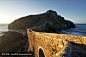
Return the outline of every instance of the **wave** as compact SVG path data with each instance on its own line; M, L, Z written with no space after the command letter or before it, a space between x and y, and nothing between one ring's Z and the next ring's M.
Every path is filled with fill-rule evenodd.
M68 34L73 35L82 36L86 36L86 35L83 35L76 32L67 32L63 30L61 30L63 31L59 33L62 34Z

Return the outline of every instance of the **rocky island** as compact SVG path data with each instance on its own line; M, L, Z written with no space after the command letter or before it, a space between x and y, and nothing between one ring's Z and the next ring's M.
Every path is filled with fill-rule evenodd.
M25 27L30 28L35 31L41 31L54 32L58 31L62 29L72 28L75 27L74 23L72 22L73 21L65 20L65 18L59 15L57 15L56 11L49 10L46 12L41 14L35 15L31 15L23 17L20 18L14 21L8 25L8 29L23 29L27 28Z
M34 31L39 32L55 33L57 33L63 29L69 29L75 27L76 27L72 21L66 20L65 19L65 18L57 14L56 11L50 10L49 10L44 13L35 15L31 15L19 18L15 20L11 23L8 25L8 29L13 30L20 30L18 32L14 31L9 31L4 33L4 35L0 37L0 52L19 52L17 53L22 52L28 52L28 48L29 46L28 42L27 29L28 28ZM79 49L77 50L81 51L80 48L82 49L82 55L85 56L85 52L84 54L85 51L84 51L86 47L86 45L84 45L80 44L80 45L73 42L70 44L75 45L71 47L73 47L73 52L71 53L75 55L72 55L72 57L76 56L75 57L79 56L75 54L80 54L76 52L75 49ZM20 34L21 31L25 31L21 33ZM79 48L77 48L78 45ZM82 46L84 47L81 47Z

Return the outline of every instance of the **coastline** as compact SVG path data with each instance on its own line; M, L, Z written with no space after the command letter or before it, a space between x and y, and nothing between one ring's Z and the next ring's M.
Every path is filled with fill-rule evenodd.
M73 35L82 36L86 36L86 35L80 34L75 33L77 32L71 33L70 30L78 29L77 28L77 26L74 28L68 29L64 29L60 31L57 32L58 35L58 33L61 34L66 34ZM13 30L5 29L5 31L3 30L4 31L0 32L0 36L4 35L4 33L10 31L15 31L21 33L25 35L26 34L26 30L20 29L22 30ZM86 24L74 24L76 25L82 25L80 26L85 25L86 25ZM65 31L68 30L69 30L69 32ZM6 23L6 25L7 25L7 24Z

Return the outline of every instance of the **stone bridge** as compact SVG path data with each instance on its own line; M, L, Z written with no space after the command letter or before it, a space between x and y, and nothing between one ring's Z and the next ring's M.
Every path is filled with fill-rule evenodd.
M82 44L86 45L86 37L77 36L75 35L61 34L51 33L37 32L30 30L32 29L27 29L28 40L29 42L29 46L28 53L30 51L34 52L35 57L71 57L72 50L71 43L72 42L80 44Z

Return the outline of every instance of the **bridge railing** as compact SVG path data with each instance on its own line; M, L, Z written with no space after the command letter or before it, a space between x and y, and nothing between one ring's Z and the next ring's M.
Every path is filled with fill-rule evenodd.
M53 33L47 34L49 33L44 33L42 34L48 35L48 36L57 38L57 37L68 40L68 41L80 44L82 44L86 45L86 36L78 36L74 35L62 34L57 34Z

